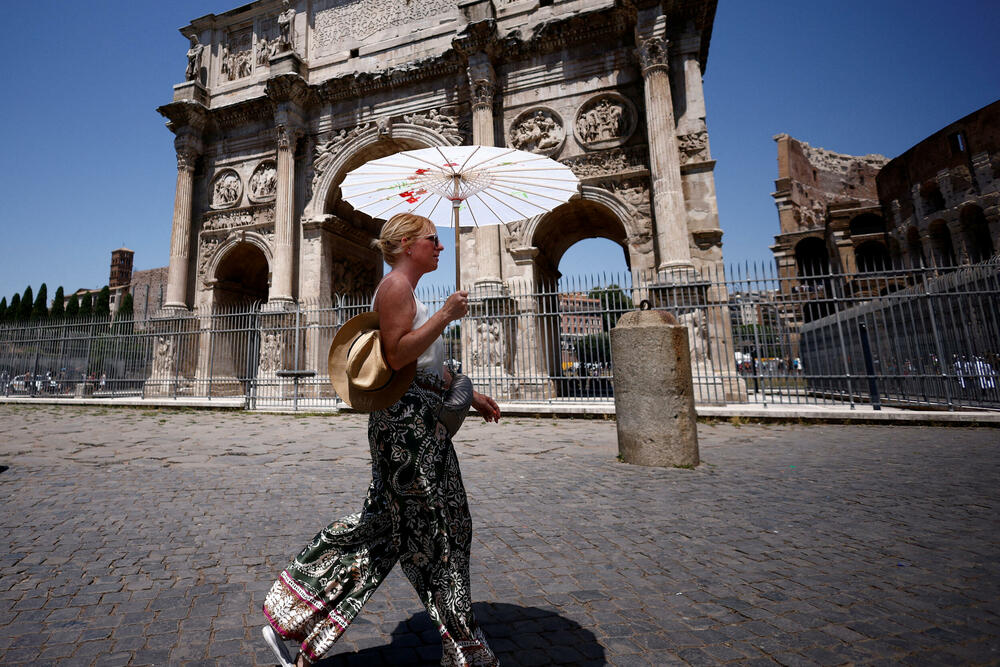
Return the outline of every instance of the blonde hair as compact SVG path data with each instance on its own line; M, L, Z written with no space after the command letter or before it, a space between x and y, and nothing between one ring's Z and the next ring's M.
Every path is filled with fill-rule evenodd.
M388 265L393 266L398 256L402 253L411 245L418 240L424 229L428 227L433 227L433 223L427 218L411 213L400 213L391 217L383 226L379 238L371 244L381 250L384 260Z

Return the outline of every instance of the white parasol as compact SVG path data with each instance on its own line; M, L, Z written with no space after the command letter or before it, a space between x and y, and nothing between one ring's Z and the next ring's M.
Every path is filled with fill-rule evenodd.
M510 148L475 146L443 146L401 152L366 163L347 174L340 187L342 199L357 210L377 219L386 219L400 212L411 212L426 217L437 225L455 228L456 290L460 288L459 225L487 226L525 219L550 211L578 193L579 181L569 168L547 157Z

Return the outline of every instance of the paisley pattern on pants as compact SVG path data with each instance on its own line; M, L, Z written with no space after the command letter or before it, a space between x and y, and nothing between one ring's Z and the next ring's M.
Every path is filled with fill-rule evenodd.
M475 621L471 607L469 567L472 524L457 457L450 439L436 421L441 396L418 386L441 382L436 377L418 373L417 380L398 403L369 415L369 434L372 462L372 480L361 512L341 518L323 529L290 563L270 589L262 608L270 623L282 637L299 642L305 657L314 662L330 649L398 561L442 635L443 648L442 665L500 665Z

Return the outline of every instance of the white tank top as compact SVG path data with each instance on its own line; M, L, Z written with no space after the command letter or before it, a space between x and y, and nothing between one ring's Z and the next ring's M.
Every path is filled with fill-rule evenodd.
M443 367L445 359L445 351L443 339L439 337L417 358L417 370L432 374L440 379L443 379ZM411 329L415 330L428 321L430 315L427 306L417 298L411 290L415 302L416 310ZM372 304L373 308L378 291L377 287Z

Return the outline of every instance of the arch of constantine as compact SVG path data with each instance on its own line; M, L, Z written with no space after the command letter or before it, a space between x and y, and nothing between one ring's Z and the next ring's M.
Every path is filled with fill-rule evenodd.
M460 144L507 146L547 155L570 166L582 181L579 196L546 215L501 227L461 228L462 280L483 308L517 321L540 311L537 299L511 296L532 294L535 286L555 283L561 257L575 241L603 237L621 246L631 272L663 287L685 284L704 305L727 300L698 276L715 274L723 259L702 84L716 7L716 0L295 0L259 0L226 13L198 18L180 30L190 41L185 81L174 86L173 101L159 108L175 138L177 177L165 312L216 312L239 303L262 303L261 318L280 318L298 303L330 306L338 295L370 293L382 275L382 259L370 246L381 224L340 201L339 185L349 171L369 160L407 149ZM516 333L504 326L508 352L551 365L551 355L527 352L559 346L535 319ZM291 340L262 339L258 367L261 373L292 367ZM295 342L297 365L324 371L328 338L312 333ZM728 323L720 316L706 328L721 362L729 365ZM502 396L544 395L546 390L509 378ZM202 352L182 373L219 373ZM240 377L239 359L227 372Z

